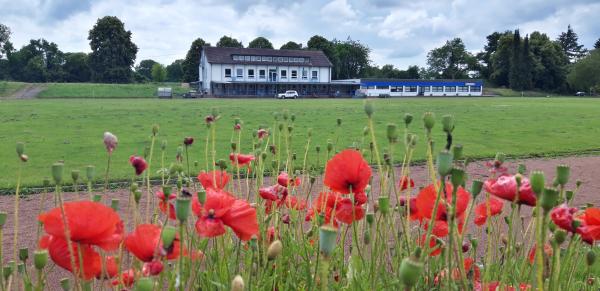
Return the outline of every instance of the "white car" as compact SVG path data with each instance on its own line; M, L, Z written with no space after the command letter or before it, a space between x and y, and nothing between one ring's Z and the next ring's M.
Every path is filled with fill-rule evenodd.
M289 90L284 93L280 93L276 95L276 98L279 99L295 99L299 96L297 92L298 91L293 90Z

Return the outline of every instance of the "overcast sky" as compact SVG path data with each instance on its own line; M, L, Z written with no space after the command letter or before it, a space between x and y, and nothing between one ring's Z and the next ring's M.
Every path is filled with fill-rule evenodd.
M312 35L318 34L330 39L345 39L349 37L367 44L371 49L371 59L376 65L393 64L401 68L414 64L424 66L427 52L454 37L461 37L469 50L474 52L482 49L487 35L495 31L521 29L521 36L536 30L545 32L553 39L571 23L581 43L590 48L600 36L600 0L457 0L453 1L435 0L418 1L410 0L266 0L259 1L243 0L234 1L218 0L133 0L0 0L0 22L9 26L13 32L12 41L18 49L32 39L43 38L56 43L63 52L80 51L89 52L88 32L98 18L108 15L118 16L133 34L133 40L139 48L136 62L150 58L165 64L184 57L191 43L195 38L200 37L214 45L222 35L229 35L242 41L246 45L256 36L265 36L278 48L289 40L305 44Z

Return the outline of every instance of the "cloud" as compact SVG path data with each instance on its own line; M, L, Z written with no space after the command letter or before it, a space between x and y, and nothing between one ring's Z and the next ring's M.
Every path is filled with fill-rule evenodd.
M277 48L289 40L305 44L311 36L318 34L330 39L334 38L343 40L350 37L369 46L372 50L371 59L377 65L392 64L403 69L410 65L425 65L427 52L454 37L461 37L469 51L480 51L485 43L485 36L495 31L502 31L520 28L524 34L536 30L547 33L554 40L570 23L581 41L589 49L600 35L600 3L596 0L454 0L450 1L432 0L415 1L399 0L243 0L232 1L212 0L22 0L0 0L0 21L10 27L13 32L12 41L18 49L31 39L44 38L58 44L62 51L89 51L88 33L98 18L108 15L117 16L125 23L126 29L132 31L132 38L139 48L137 60L151 58L165 64L184 57L193 40L200 37L214 45L222 35L227 35L237 38L246 44L259 35L267 37Z

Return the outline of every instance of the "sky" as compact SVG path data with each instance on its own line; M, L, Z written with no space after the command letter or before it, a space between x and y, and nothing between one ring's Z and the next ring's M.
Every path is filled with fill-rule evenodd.
M537 31L545 32L554 40L570 24L579 36L579 42L589 49L600 36L600 0L426 0L422 1L408 0L231 0L94 0L0 0L0 22L10 27L12 31L11 40L18 49L33 39L43 38L56 43L63 52L90 51L88 33L98 18L109 15L119 17L131 32L133 41L139 48L136 62L146 59L153 59L165 64L184 57L193 40L199 37L214 45L222 35L226 35L239 39L246 45L257 36L267 37L277 49L289 40L305 44L315 33L330 39L344 40L349 37L365 44L371 49L371 61L377 65L391 64L403 69L410 65L425 66L427 52L442 45L449 39L460 37L470 52L482 51L486 36L495 31L520 29L522 35Z

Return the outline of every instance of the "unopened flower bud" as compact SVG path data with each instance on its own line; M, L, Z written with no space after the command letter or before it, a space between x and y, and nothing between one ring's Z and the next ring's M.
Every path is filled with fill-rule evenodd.
M464 170L460 168L453 168L451 171L451 182L454 188L458 188L458 187L463 185L465 180L465 176L466 174Z
M412 121L413 119L413 115L409 114L411 113L406 113L404 116L404 122L406 127L408 127Z
M369 230L366 230L363 236L363 242L365 245L369 245L371 240L371 235Z
M154 124L152 127L152 135L155 136L158 134L159 130L159 126L158 124Z
M18 157L22 156L24 154L25 144L22 142L17 142L16 145L16 152Z
M562 165L558 165L556 169L556 177L558 184L562 186L566 185L570 177L570 168L568 165L560 164Z
M521 162L518 166L517 171L519 174L524 175L526 171L526 165L522 163Z
M72 180L75 182L77 182L79 178L80 172L79 170L72 170L71 173Z
M342 124L342 119L341 118L337 118L336 122L337 120L337 126L341 126Z
M95 176L95 166L91 165L87 165L89 166L86 166L86 176L88 181L93 181Z
M457 160L462 160L463 158L463 146L459 144L455 145L454 145L452 149L454 159Z
M503 164L505 162L506 156L504 153L500 152L498 152L495 157L495 161L501 163L499 164Z
M374 218L375 214L370 212L366 214L366 220L369 225L372 225L374 221Z
M587 252L586 258L586 262L588 266L592 266L595 262L596 258L596 254L593 249Z
M425 114L424 112L423 118L424 126L427 131L430 132L434 126L435 122L435 117L433 113L431 112L426 112Z
M24 262L29 258L29 252L28 248L21 248L18 250L18 254L19 260L20 260Z
M559 193L555 188L545 188L542 195L540 200L540 204L545 213L549 211L555 206L556 206Z
M330 152L333 150L333 144L329 139L327 142L327 151Z
M452 115L444 115L442 118L443 131L447 133L451 133L454 129L455 125L454 124L454 119Z
M374 109L372 104L369 100L365 100L364 106L364 110L368 117L371 118L374 112Z
M403 259L399 270L399 274L401 282L410 289L414 286L420 277L423 269L423 264L416 259L409 257Z
M567 232L562 229L557 229L554 233L554 241L559 245L561 244L566 240Z
M326 257L330 257L333 253L336 244L337 234L337 229L333 227L329 226L322 226L319 230L319 249Z
M436 161L438 173L443 177L449 175L453 167L453 154L445 150L439 153Z
M567 201L571 201L573 199L574 195L574 191L568 190L566 191L565 192L565 197Z
M231 145L231 147L232 151L236 151L237 149L237 144L236 142L232 142Z
M164 151L166 149L167 145L167 141L165 140L164 139L161 143L161 150Z
M169 249L172 245L175 239L177 234L177 230L175 227L171 226L165 226L161 234L161 237L164 249Z
M277 240L270 244L270 245L267 250L267 256L268 260L273 260L282 253L283 246L280 240Z
M63 163L54 163L52 166L52 174L55 184L60 185L62 181L64 165Z
M366 125L363 129L363 136L367 136L370 132L368 125L367 127Z
M387 126L387 136L388 140L390 143L394 143L396 142L398 138L398 134L397 125L392 123L389 123Z
M536 195L538 197L543 193L545 185L545 177L543 172L539 171L535 171L530 174L530 183L533 191Z
M189 216L190 204L191 199L177 198L175 202L175 206L177 219L181 222L182 222L186 221L188 216Z
M133 192L134 198L134 202L135 200L136 204L139 204L139 202L141 199L142 195L142 191L138 189Z
M49 251L45 250L34 251L34 265L37 270L41 270L47 265L48 259L48 252Z
M389 197L387 196L381 196L378 198L379 210L384 215L385 215L389 213Z
M231 286L231 291L244 291L245 287L243 278L239 275L236 275L232 281Z
M465 253L469 251L470 249L471 244L467 242L463 242L463 243L461 247L462 252Z

